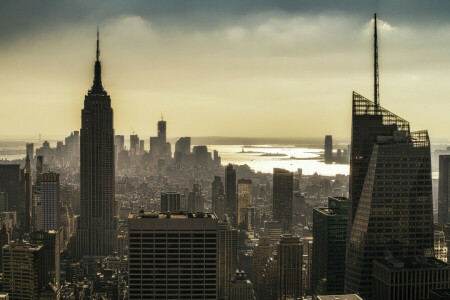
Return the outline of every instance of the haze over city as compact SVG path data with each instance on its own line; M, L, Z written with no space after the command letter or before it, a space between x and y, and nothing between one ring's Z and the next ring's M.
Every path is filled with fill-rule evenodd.
M115 114L114 125L117 134L137 132L144 136L151 135L162 114L169 123L169 136L283 137L321 137L326 134L349 139L351 122L351 94L353 90L371 99L373 94L372 30L371 17L376 10L379 16L380 99L383 106L393 111L401 111L403 117L414 122L414 129L428 129L432 140L444 138L450 126L448 115L450 87L449 67L450 27L448 21L450 10L449 1L371 1L367 3L356 1L172 1L157 2L137 1L62 1L57 3L46 1L10 1L0 4L0 96L2 107L0 114L1 138L9 138L42 134L46 136L65 136L68 132L81 128L79 112L83 104L82 99L92 81L92 65L88 63L94 59L96 27L100 27L103 84L111 95Z

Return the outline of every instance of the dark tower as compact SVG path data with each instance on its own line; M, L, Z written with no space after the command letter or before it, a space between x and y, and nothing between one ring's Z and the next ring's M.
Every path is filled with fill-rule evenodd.
M283 169L274 168L273 173L273 220L282 223L282 233L288 233L291 231L292 223L292 218L293 214L292 210L293 206L293 173Z
M237 200L236 177L236 171L230 163L225 169L225 192L226 208L226 212L231 220L230 225L236 228L237 222Z
M430 141L426 131L410 132L410 123L380 106L379 101L378 57L377 40L377 20L375 14L374 39L374 98L373 102L354 92L352 102L352 134L350 168L350 200L349 205L345 275L345 293L358 293L365 299L372 299L372 264L374 260L389 254L395 257L412 258L433 251L433 221L431 175Z
M157 127L158 127L158 138L160 139L161 143L165 143L166 141L166 120L165 122L162 118L160 122L159 120Z
M103 88L101 78L101 70L98 30L97 33L97 48L94 79L92 87L85 96L84 107L82 111L82 122L80 142L80 160L81 204L80 226L78 233L79 248L82 256L106 256L112 254L117 248L117 220L115 214L115 186L113 113L110 97Z

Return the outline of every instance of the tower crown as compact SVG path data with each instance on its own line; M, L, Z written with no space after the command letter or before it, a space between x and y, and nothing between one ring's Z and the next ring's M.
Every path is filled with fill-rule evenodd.
M99 31L97 27L97 44L96 55L96 59L94 67L94 79L93 84L89 92L89 94L106 94L106 92L103 87L102 85L101 76L101 64L99 60L100 53L99 44Z

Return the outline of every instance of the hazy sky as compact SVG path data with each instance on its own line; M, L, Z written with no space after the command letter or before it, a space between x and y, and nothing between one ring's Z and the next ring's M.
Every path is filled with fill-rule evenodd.
M347 138L350 134L351 93L356 91L369 99L373 99L372 16L375 11L381 20L379 33L381 100L383 106L411 122L413 130L428 129L432 138L450 138L450 1L399 0L369 1L352 0L332 1L207 0L151 1L138 0L70 1L31 0L25 1L5 0L0 2L0 136L31 135L68 135L71 131L79 129L84 96L92 85L95 50L96 26L100 26L103 85L111 96L114 111L116 134L130 134L133 130L142 137L156 134L156 123L162 113L168 122L168 136L314 137L329 134Z

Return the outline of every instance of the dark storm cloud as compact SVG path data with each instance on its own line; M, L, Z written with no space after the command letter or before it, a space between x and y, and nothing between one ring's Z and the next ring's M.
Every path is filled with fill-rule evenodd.
M270 0L203 0L171 0L159 1L137 0L101 0L95 1L81 0L77 1L33 0L7 0L0 3L0 43L6 43L15 38L21 38L25 36L45 33L61 26L72 26L82 24L100 24L105 20L128 14L136 15L149 20L156 26L166 26L197 27L204 30L215 28L235 22L241 17L248 15L275 11L280 13L310 15L335 12L345 14L357 19L367 20L373 12L378 12L383 19L389 19L391 23L404 24L411 26L438 26L447 22L450 15L450 1L446 0L388 0L378 1L344 0L337 1L297 0L286 0L282 1Z

